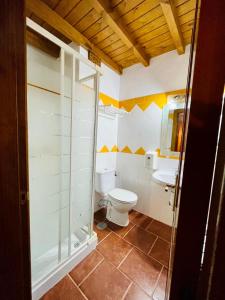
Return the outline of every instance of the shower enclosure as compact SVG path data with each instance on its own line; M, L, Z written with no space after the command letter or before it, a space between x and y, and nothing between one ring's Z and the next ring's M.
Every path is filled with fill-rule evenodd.
M42 295L95 247L97 240L92 228L94 177L95 161L96 121L98 94L98 88L101 69L93 64L73 49L32 21L27 18L27 26L37 32L56 45L59 51L59 57L54 57L28 44L27 49L27 88L28 122L29 160L29 183L31 247L31 256L33 299L37 299Z

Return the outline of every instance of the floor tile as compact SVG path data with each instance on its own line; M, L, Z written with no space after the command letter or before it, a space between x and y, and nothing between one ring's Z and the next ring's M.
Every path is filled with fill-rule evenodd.
M107 259L113 264L117 267L120 263L132 248L132 246L119 237L114 233L113 232L103 240L97 247L98 251Z
M77 266L69 273L70 275L77 284L79 285L84 278L104 259L100 252L94 251L89 255Z
M123 272L143 289L150 297L154 289L160 272L162 268L162 265L149 257L146 255L137 250L133 249L131 252L119 268L122 272Z
M155 220L152 221L154 222L152 222L147 226L146 230L155 234L168 241L169 242L171 242L172 227L169 226L165 224Z
M98 242L102 241L111 231L108 227L106 229L102 230L98 229L96 225L98 224L94 223L93 228L96 233L98 238Z
M132 218L131 222L143 228L144 229L152 222L152 218L151 218L147 216L142 214L143 213L139 213L133 218Z
M80 291L75 285L72 281L67 275L46 294L40 299L43 300L85 300L85 298Z
M149 255L154 258L161 263L167 267L168 267L170 255L170 244L167 242L159 238L158 238L156 242L150 252Z
M161 274L156 288L153 295L153 299L156 300L165 300L166 291L167 275L167 269L163 268L163 270Z
M138 215L140 213L134 210L131 210L129 213L129 220L132 221L132 219Z
M134 227L134 224L130 222L128 225L129 226L123 227L119 226L111 222L108 222L108 227L113 231L122 237L124 237L125 234L133 227Z
M129 289L127 295L126 294L125 300L149 300L153 299L151 298L139 287L135 284L133 283L131 287Z
M147 254L152 246L157 237L154 235L148 232L137 226L135 226L135 227L131 229L124 239L126 240Z
M117 269L111 264L105 260L94 270L94 271L81 285L80 287L89 300L102 300L109 299L114 300L121 299L125 293L131 281L127 278Z

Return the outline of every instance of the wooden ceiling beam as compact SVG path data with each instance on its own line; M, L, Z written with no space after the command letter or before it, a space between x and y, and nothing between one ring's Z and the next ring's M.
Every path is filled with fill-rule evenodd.
M35 47L56 58L58 58L60 54L60 48L56 45L50 41L42 37L36 33L27 29L26 32L26 39L27 43Z
M94 8L103 18L103 19L107 24L118 36L129 49L132 49L135 56L144 66L148 66L149 64L150 58L149 56L140 45L138 45L134 38L132 36L127 30L125 25L122 20L118 15L115 10L112 10L110 3L112 1L106 0L88 0L89 2Z
M103 62L120 74L122 73L122 68L107 55L103 51L97 47L92 43L69 23L53 10L43 2L39 0L27 0L27 8L38 17L47 23L59 32L72 41L81 45L95 53Z
M173 3L173 0L160 0L160 4L164 15L168 25L174 44L177 50L178 54L183 54L185 51L185 45L183 40L182 33L180 27L178 18L176 14L176 9Z

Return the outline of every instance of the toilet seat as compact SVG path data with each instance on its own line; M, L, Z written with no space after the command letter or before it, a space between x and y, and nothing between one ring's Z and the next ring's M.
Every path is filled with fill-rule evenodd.
M137 201L137 195L134 193L130 191L124 189L118 188L116 188L112 190L108 193L108 195L112 200L120 202L126 204L136 203Z

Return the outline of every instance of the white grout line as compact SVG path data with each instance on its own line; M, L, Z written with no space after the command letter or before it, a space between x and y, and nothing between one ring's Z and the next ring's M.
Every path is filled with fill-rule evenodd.
M125 260L129 255L133 249L133 247L132 247L125 256L119 264L117 268L119 268Z
M104 257L102 255L102 258L100 262L88 273L78 285L80 287L83 282L95 271L100 264L104 261Z
M129 280L129 281L134 282L132 278L128 277L130 276L128 275L121 270L119 269L117 269L121 274Z
M145 230L148 231L147 228L153 223L154 219L152 218L151 222L145 227Z
M97 245L101 244L112 232L111 230L104 238L100 241L99 242Z
M160 272L156 281L155 286L152 293L152 298L153 296L153 295L156 289L159 282L159 280L164 268L164 266L163 266Z
M148 255L149 255L155 245L157 240L158 240L158 235L155 240L149 250L147 254Z
M124 241L133 247L143 252L144 253L143 251L138 248L133 244L127 240L122 238L123 240Z
M67 275L70 279L72 282L76 287L85 299L88 300L87 296L83 293L83 292L75 282L72 277L71 277L69 273Z
M133 246L134 249L136 249L147 256L148 256L148 254L149 252L146 253L135 245L131 243L131 242L127 240L122 238L123 240L132 246ZM157 240L158 235L157 237L155 234L156 240Z
M165 242L171 245L172 245L172 243L158 235L159 238Z
M128 276L130 275L128 275L121 270L119 269L117 270L121 272L120 273L124 275L124 278L125 276L128 280L132 281L130 282L132 283L139 287L147 296L151 298L152 294L151 295L146 291L144 289L139 283L135 281L130 277Z
M160 264L160 265L166 267L164 268L169 268L156 259L148 254L147 254L142 250L133 244L128 241L124 240L125 241L132 246L133 246L133 247L132 251L133 249L139 251L140 252L149 258L153 259L154 260Z
M158 263L163 267L167 268L164 264L153 257L148 255L147 256Z
M124 300L127 295L130 288L132 286L133 282L131 282L125 292L121 299L122 300Z
M111 232L116 235L118 237L122 239L122 237L117 233L113 231Z
M131 222L133 225L125 234L125 235L121 237L123 238L137 225Z

